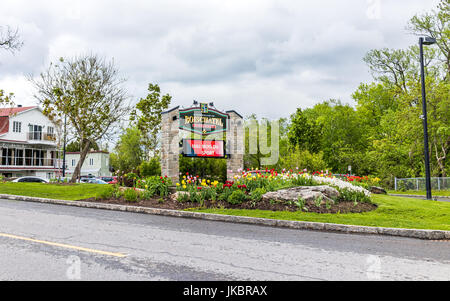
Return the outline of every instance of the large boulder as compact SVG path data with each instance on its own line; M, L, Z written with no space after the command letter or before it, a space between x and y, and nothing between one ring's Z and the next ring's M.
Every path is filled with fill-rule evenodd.
M321 204L325 204L327 201L334 204L334 200L339 196L339 193L336 189L326 185L322 185L320 186L302 186L294 187L266 193L262 196L262 200L268 200L291 201L297 201L300 197L308 203L313 202L319 198L323 198Z
M175 192L170 194L170 198L175 201L179 199L177 198L182 195L188 195L189 197L189 192L185 191L177 191Z
M380 187L372 186L370 188L370 192L376 194L387 194L386 190Z

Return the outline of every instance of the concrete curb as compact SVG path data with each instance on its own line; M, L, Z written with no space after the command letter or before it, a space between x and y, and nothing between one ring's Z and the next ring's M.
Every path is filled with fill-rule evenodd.
M60 200L23 196L0 194L0 198L19 201L37 202L51 204L75 206L79 207L101 209L132 212L176 217L191 218L225 222L249 224L296 229L335 232L365 234L373 234L395 236L433 240L446 240L450 239L450 231L392 228L360 226L313 222L294 221L259 218L247 217L195 212L143 207L89 202Z

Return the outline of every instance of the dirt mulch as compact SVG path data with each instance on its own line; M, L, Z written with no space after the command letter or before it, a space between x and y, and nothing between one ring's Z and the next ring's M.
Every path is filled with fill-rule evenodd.
M111 199L101 200L93 198L82 200L81 201L104 203L113 204L126 205L165 209L180 210L192 208L200 208L202 207L200 203L187 202L179 202L168 197L166 198L156 198L148 200L140 200L136 202L129 202L122 198L120 199ZM254 202L248 201L241 204L233 204L223 201L204 201L203 208L239 209L254 209L276 211L285 211L294 212L300 210L295 204L288 204L278 201L264 201ZM358 213L371 211L377 208L376 204L358 202L355 206L354 202L347 201L332 204L328 209L324 204L319 207L313 204L306 204L307 211L303 210L301 211L320 213Z

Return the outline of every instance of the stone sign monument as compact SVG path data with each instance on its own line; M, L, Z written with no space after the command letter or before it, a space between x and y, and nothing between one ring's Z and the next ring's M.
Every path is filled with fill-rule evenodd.
M235 175L239 174L243 167L244 143L244 125L242 116L233 110L221 112L214 108L213 103L198 103L194 100L194 104L191 108L181 109L178 106L162 113L161 157L161 174L170 178L174 184L179 181L179 156L208 158L212 160L216 158L225 158L227 161L227 179L232 179Z

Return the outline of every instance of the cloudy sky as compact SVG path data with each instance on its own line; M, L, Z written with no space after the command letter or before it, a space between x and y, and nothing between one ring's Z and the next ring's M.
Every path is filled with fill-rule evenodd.
M163 91L173 96L173 105L190 106L193 99L201 101L214 101L217 108L223 110L233 109L245 116L255 112L259 117L275 118L287 117L298 107L306 108L326 99L335 98L352 104L351 94L361 82L371 81L371 74L362 59L366 52L375 48L404 48L417 43L417 39L404 29L411 16L435 9L438 0L317 0L313 1L293 0L194 0L62 1L0 0L0 26L8 25L19 29L24 45L20 52L13 55L4 51L0 51L0 88L16 94L15 102L24 105L35 105L33 88L27 80L28 75L37 75L58 58L93 53L112 59L127 80L126 87L132 100L136 101L147 94L148 83L158 83Z

